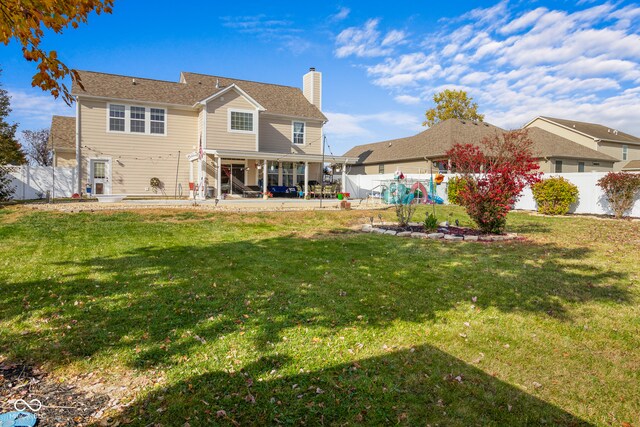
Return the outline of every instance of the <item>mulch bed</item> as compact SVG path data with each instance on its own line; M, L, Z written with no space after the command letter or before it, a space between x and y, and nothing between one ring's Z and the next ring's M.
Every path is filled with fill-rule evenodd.
M87 394L71 386L48 377L46 373L35 367L24 365L7 363L9 364L0 364L0 413L15 411L13 402L18 399L22 399L29 403L32 399L38 399L43 405L42 409L36 414L39 420L37 426L65 427L70 426L84 426L96 421L92 416L100 411L109 400L108 396L91 393ZM33 412L27 408L26 412Z
M374 225L375 227L387 230L392 230L398 232L403 232L405 231L426 233L435 232L449 234L459 236L472 235L476 235L478 236L482 234L479 230L463 227L449 226L448 228L442 227L438 227L437 231L426 231L422 225L417 226L413 225L402 226L389 224L385 224L383 225Z

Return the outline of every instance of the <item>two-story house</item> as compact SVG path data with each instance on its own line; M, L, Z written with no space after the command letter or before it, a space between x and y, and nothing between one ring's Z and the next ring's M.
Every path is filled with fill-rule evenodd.
M56 165L75 165L78 169L78 193L87 191L93 194L153 195L159 192L172 196L177 193L187 195L190 188L197 197L243 194L248 186L259 186L265 193L268 186L301 186L307 194L309 181L321 181L323 165L323 126L328 120L322 112L322 74L312 68L303 77L303 90L293 87L183 72L178 82L165 81L85 71L79 71L82 85L74 84L72 92L76 100L76 118L53 117L50 143L54 148ZM347 164L356 160L345 157L330 160ZM73 134L75 141L68 141Z
M599 124L572 120L538 116L525 125L524 128L540 128L557 135L617 159L612 170L634 170L633 165L640 160L640 138L617 129ZM555 166L554 172L571 171L580 167L574 162L565 162L559 161Z

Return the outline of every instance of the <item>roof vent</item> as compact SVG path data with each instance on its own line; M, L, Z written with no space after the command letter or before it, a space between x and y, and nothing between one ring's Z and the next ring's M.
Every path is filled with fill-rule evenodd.
M219 87L219 79L216 79L216 83L215 88L218 89Z
M132 78L132 84L135 85L137 84L135 78Z
M388 145L388 147L391 147L392 145L391 141Z
M618 135L618 130L614 130L613 133L616 135Z
M611 130L609 129L606 130L608 131L606 132L611 133Z
M575 128L575 124L573 124L573 128Z

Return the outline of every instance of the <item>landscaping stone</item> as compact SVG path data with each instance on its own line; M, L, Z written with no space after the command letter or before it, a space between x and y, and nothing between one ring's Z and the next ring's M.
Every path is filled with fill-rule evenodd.
M465 241L477 241L479 240L479 236L471 235L465 235L464 238Z
M480 241L490 241L494 240L491 238L494 236L486 235L480 235L482 236L478 236Z
M360 229L364 232L371 232L373 228L373 226L369 224L364 224L363 226L362 224L362 229Z
M385 232L383 233L391 235L396 235L397 233L396 231L392 230L385 230Z
M372 228L371 232L380 234L384 234L386 231L386 230L379 228L373 227L375 228Z
M500 236L496 235L498 236L491 236L491 240L494 241L503 241L505 240L505 236Z
M445 234L444 237L445 240L460 241L464 240L463 239L463 236L459 236L447 234Z
M428 233L426 237L430 239L440 239L446 236L445 235L444 233L430 233L429 235Z
M409 222L408 225L414 227L418 227L422 225L421 223L415 222Z
M427 238L428 235L426 233L418 232L413 232L412 234L411 232L411 237L414 238Z
M407 231L403 231L405 232L398 232L396 235L400 237L410 237L412 233L413 232Z

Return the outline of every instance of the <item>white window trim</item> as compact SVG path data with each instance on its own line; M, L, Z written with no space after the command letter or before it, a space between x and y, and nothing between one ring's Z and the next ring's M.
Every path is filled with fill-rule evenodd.
M622 145L622 160L624 161L628 160L628 145Z
M299 120L292 120L291 125L291 143L294 145L302 146L306 145L307 125L305 121ZM304 132L303 133L303 142L302 144L298 144L294 142L295 140L294 136L295 130L295 123L302 123L303 125Z
M228 132L233 133L252 134L256 134L257 119L257 115L255 110L233 109L231 108L227 110L228 114L227 121L227 128ZM237 130L233 130L231 127L231 118L232 112L244 113L251 114L253 118L252 120L253 126L253 131Z
M114 134L140 135L155 136L162 137L167 136L168 120L167 108L156 106L148 106L113 102L111 103L107 103L106 116L106 132ZM124 105L125 109L125 131L115 131L110 129L110 113L111 105ZM131 114L131 107L139 107L145 109L145 132L131 132L130 128ZM151 108L156 109L164 110L164 133L151 133Z

